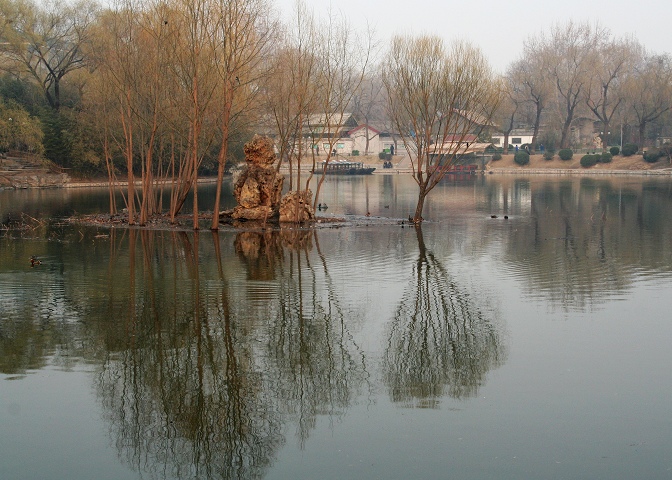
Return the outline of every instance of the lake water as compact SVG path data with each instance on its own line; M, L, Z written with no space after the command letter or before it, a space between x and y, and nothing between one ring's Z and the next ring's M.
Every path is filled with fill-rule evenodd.
M0 473L1 479L486 479L672 479L672 179L633 177L602 178L487 176L443 181L429 196L421 231L396 222L413 212L417 191L409 176L329 177L321 200L330 206L324 215L359 221L304 229L184 232L89 228L48 221L23 231L0 231ZM0 191L0 221L27 212L33 219L105 210L105 189ZM36 255L43 264L30 268L29 256ZM207 209L207 188L199 189Z

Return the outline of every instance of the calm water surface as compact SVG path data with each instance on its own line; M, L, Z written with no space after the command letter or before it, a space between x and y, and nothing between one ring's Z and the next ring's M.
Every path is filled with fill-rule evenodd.
M369 218L366 222L314 229L172 232L74 227L51 221L22 232L0 232L0 479L245 479L448 479L671 479L672 470L672 180L642 178L483 177L447 180L430 195L421 231L385 219L405 219L413 210L416 192L413 180L400 174L328 179L322 200L329 205L326 216ZM34 218L105 211L106 190L0 191L0 221L26 212ZM43 264L31 269L30 255L39 256ZM200 197L207 209L207 191Z

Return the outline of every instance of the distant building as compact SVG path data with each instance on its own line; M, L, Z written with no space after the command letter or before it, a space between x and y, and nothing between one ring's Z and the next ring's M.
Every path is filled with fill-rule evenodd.
M531 144L533 139L533 131L525 129L514 129L509 133L508 138L508 142L510 146L515 148L516 146L520 147L527 144ZM499 147L503 148L505 147L504 143L505 135L501 133L496 133L491 136L492 143L495 147Z

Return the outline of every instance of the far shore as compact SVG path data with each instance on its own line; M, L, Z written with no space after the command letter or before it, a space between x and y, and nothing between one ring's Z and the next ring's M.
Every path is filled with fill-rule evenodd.
M635 176L650 175L663 176L672 175L672 165L666 160L662 159L655 163L648 163L644 161L641 155L634 155L629 157L615 156L610 163L599 163L589 168L585 168L580 165L581 154L575 154L572 159L565 161L561 160L557 155L551 160L545 160L542 154L531 155L529 164L524 166L517 165L513 160L514 154L503 155L500 160L488 161L483 168L483 160L477 156L471 163L478 165L477 174L522 175L580 175L584 176L603 175L631 175ZM373 174L409 174L413 172L411 162L407 156L395 155L392 160L392 168L383 168L383 160L379 160L376 155L346 158L361 161L365 166L377 168ZM108 187L108 180L103 177L88 179L75 179L71 178L55 187L67 188ZM198 184L211 184L216 183L218 177L203 177L198 179ZM117 188L121 187L126 188L128 183L121 179L114 183ZM288 175L288 168L283 165L280 169L281 173ZM306 174L313 165L305 165ZM165 180L163 185L170 186L170 180ZM140 180L136 178L136 186L140 187ZM31 185L26 188L39 187L38 185Z

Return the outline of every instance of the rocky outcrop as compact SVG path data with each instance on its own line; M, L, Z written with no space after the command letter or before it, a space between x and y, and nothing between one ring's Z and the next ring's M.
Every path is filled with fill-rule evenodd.
M267 137L255 136L250 142L246 143L244 147L246 166L234 185L234 196L238 205L231 210L224 212L219 216L226 216L240 220L260 220L264 221L278 218L280 202L284 180L284 176L278 173L273 165L276 160L272 141Z
M273 221L301 223L315 220L315 214L311 204L312 200L312 194L310 190L298 192L294 191L288 193L282 198L282 189L284 181L284 176L278 173L274 165L277 159L274 150L272 141L268 137L256 136L244 146L246 166L236 181L234 187L234 196L238 205L232 209L220 213L220 218L238 220L265 221Z
M315 220L315 213L312 207L312 193L309 189L305 191L296 191L288 192L282 199L280 203L279 214L279 218L280 222L287 222L302 223Z

